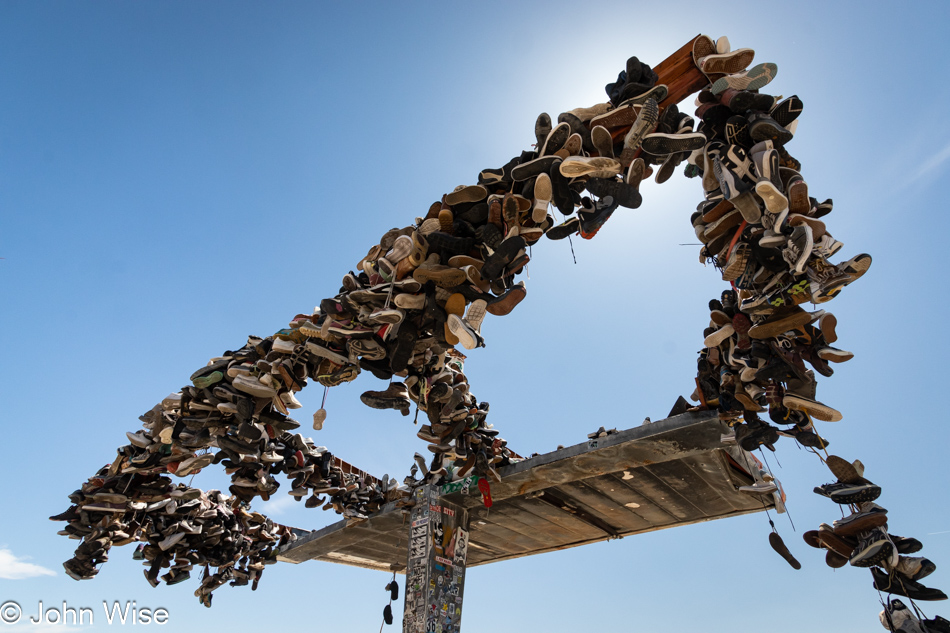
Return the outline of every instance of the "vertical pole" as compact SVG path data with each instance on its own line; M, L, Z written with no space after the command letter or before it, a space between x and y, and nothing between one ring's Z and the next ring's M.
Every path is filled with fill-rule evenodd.
M425 486L416 489L412 495L416 503L410 515L409 553L407 563L403 633L459 633L468 540L468 511L459 506L441 501L438 487Z

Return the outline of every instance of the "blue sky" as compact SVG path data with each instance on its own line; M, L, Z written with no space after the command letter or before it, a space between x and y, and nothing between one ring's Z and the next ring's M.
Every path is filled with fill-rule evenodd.
M865 461L868 477L882 485L893 533L917 537L939 569L924 583L949 590L950 542L947 483L946 377L946 189L950 166L948 60L943 45L950 12L947 3L813 2L711 10L709 3L482 3L451 7L441 3L5 2L0 7L0 268L5 303L0 322L5 344L0 376L5 444L0 599L86 606L119 599L170 610L172 631L200 631L230 625L297 625L339 630L376 630L385 600L385 574L319 563L269 567L255 595L247 588L219 589L212 610L197 605L193 583L151 589L127 547L116 549L96 580L76 584L61 572L74 546L46 517L67 508L66 495L112 457L143 411L184 384L194 369L251 334L267 335L337 291L341 279L388 228L407 226L444 193L530 147L536 116L605 101L603 89L632 54L654 65L701 31L756 50L756 60L777 62L780 72L770 91L801 96L806 107L790 150L801 162L812 196L835 199L828 230L845 244L842 260L864 251L875 256L870 273L826 307L838 316L839 345L856 356L819 383L818 398L844 412L843 421L818 427L836 454ZM482 329L488 347L470 353L466 371L476 396L493 404L490 420L522 455L576 443L599 426L625 428L664 416L678 395L689 395L709 301L725 287L715 270L699 265L689 215L701 198L700 184L678 176L664 185L644 184L642 208L618 211L593 242L574 242L575 266L567 241L538 243L529 270L528 299L507 317L488 317ZM466 582L465 631L510 628L552 631L733 630L738 622L778 633L820 628L845 632L875 629L879 607L866 570L830 570L799 534L841 516L836 506L810 491L833 478L817 460L784 438L770 463L785 486L797 533L784 515L775 522L804 569L795 572L769 548L764 514L704 524L472 569ZM358 394L382 383L368 374L329 393L327 423L314 439L363 469L403 477L421 443L409 418L363 407ZM277 499L260 506L279 522L316 529L337 516ZM322 390L313 386L301 395L303 422L320 406ZM225 485L224 475L206 470L193 483L206 489Z

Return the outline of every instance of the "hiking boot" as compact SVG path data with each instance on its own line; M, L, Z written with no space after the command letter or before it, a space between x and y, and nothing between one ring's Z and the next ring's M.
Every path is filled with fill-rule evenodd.
M411 404L405 384L401 382L393 382L385 391L366 391L360 397L361 401L369 407L377 409L395 409L404 411L408 414Z

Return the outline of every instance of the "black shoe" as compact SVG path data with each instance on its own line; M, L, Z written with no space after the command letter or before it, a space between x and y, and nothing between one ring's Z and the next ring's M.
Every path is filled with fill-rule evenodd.
M567 123L570 127L572 134L576 133L581 136L583 149L589 153L595 151L591 138L591 133L587 125L583 123L579 117L568 112L558 115L558 123Z
M781 146L792 140L793 136L786 128L780 125L770 116L763 114L753 114L748 117L748 133L754 142L759 142L767 140L771 140L775 146Z
M384 620L387 625L391 625L393 622L393 616L391 606L387 604L384 608L383 613Z
M910 554L918 552L922 549L922 544L918 539L910 537L902 537L890 534L890 538L895 545L899 554Z
M492 255L487 258L480 272L483 279L490 281L494 281L500 277L506 266L512 262L521 250L525 248L526 244L523 238L519 236L515 236L505 240L499 244Z
M619 202L611 196L605 196L596 202L592 212L578 212L578 216L580 221L580 232L583 239L592 239L613 213L619 205Z
M545 234L549 239L556 240L560 240L568 237L578 232L581 223L577 217L572 217L563 223L548 230Z
M446 258L451 256L467 254L475 246L475 239L471 237L457 237L441 232L432 232L427 237L429 248L429 253L436 252Z
M947 599L947 595L942 591L938 589L926 587L915 581L909 579L896 572L889 575L879 567L872 567L871 572L874 580L873 587L882 592L904 596L916 600L934 601Z
M555 163L559 163L562 159L558 156L546 155L521 164L511 170L511 176L514 181L525 181L538 175L543 172L549 172Z
M881 488L869 482L857 483L845 483L839 482L837 483L827 484L813 488L815 493L829 498L836 503L843 504L850 504L876 500L881 495Z
M621 206L633 209L638 208L642 203L642 197L636 188L629 185L624 182L611 179L597 178L590 178L587 183L587 190L592 194L601 198L611 196Z
M778 124L784 127L796 120L803 110L803 103L797 95L792 95L775 105L769 114Z
M885 531L880 528L874 528L868 532L866 536L859 541L858 545L853 551L849 561L852 566L859 567L869 567L881 564L890 559L894 558L895 548Z
M738 115L734 115L727 120L725 126L725 137L728 143L741 146L749 150L754 143L749 131L749 121L746 117Z
M391 600L394 601L399 598L399 584L394 580L386 585L386 589L390 591L391 595Z
M950 633L950 621L940 616L936 616L932 619L920 620L921 624L928 633Z
M559 168L561 160L557 160L551 167L548 173L552 184L552 202L557 209L564 215L571 215L574 211L574 197L570 188L570 180L561 174Z

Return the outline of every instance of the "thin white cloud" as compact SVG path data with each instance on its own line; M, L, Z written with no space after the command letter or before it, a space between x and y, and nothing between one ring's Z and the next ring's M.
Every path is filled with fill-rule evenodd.
M0 579L16 580L44 576L56 576L55 572L39 565L27 562L29 557L19 557L13 554L11 550L4 548L0 548Z
M908 186L934 173L950 159L950 142L928 159L917 169L913 173L910 178L905 181L904 186Z

